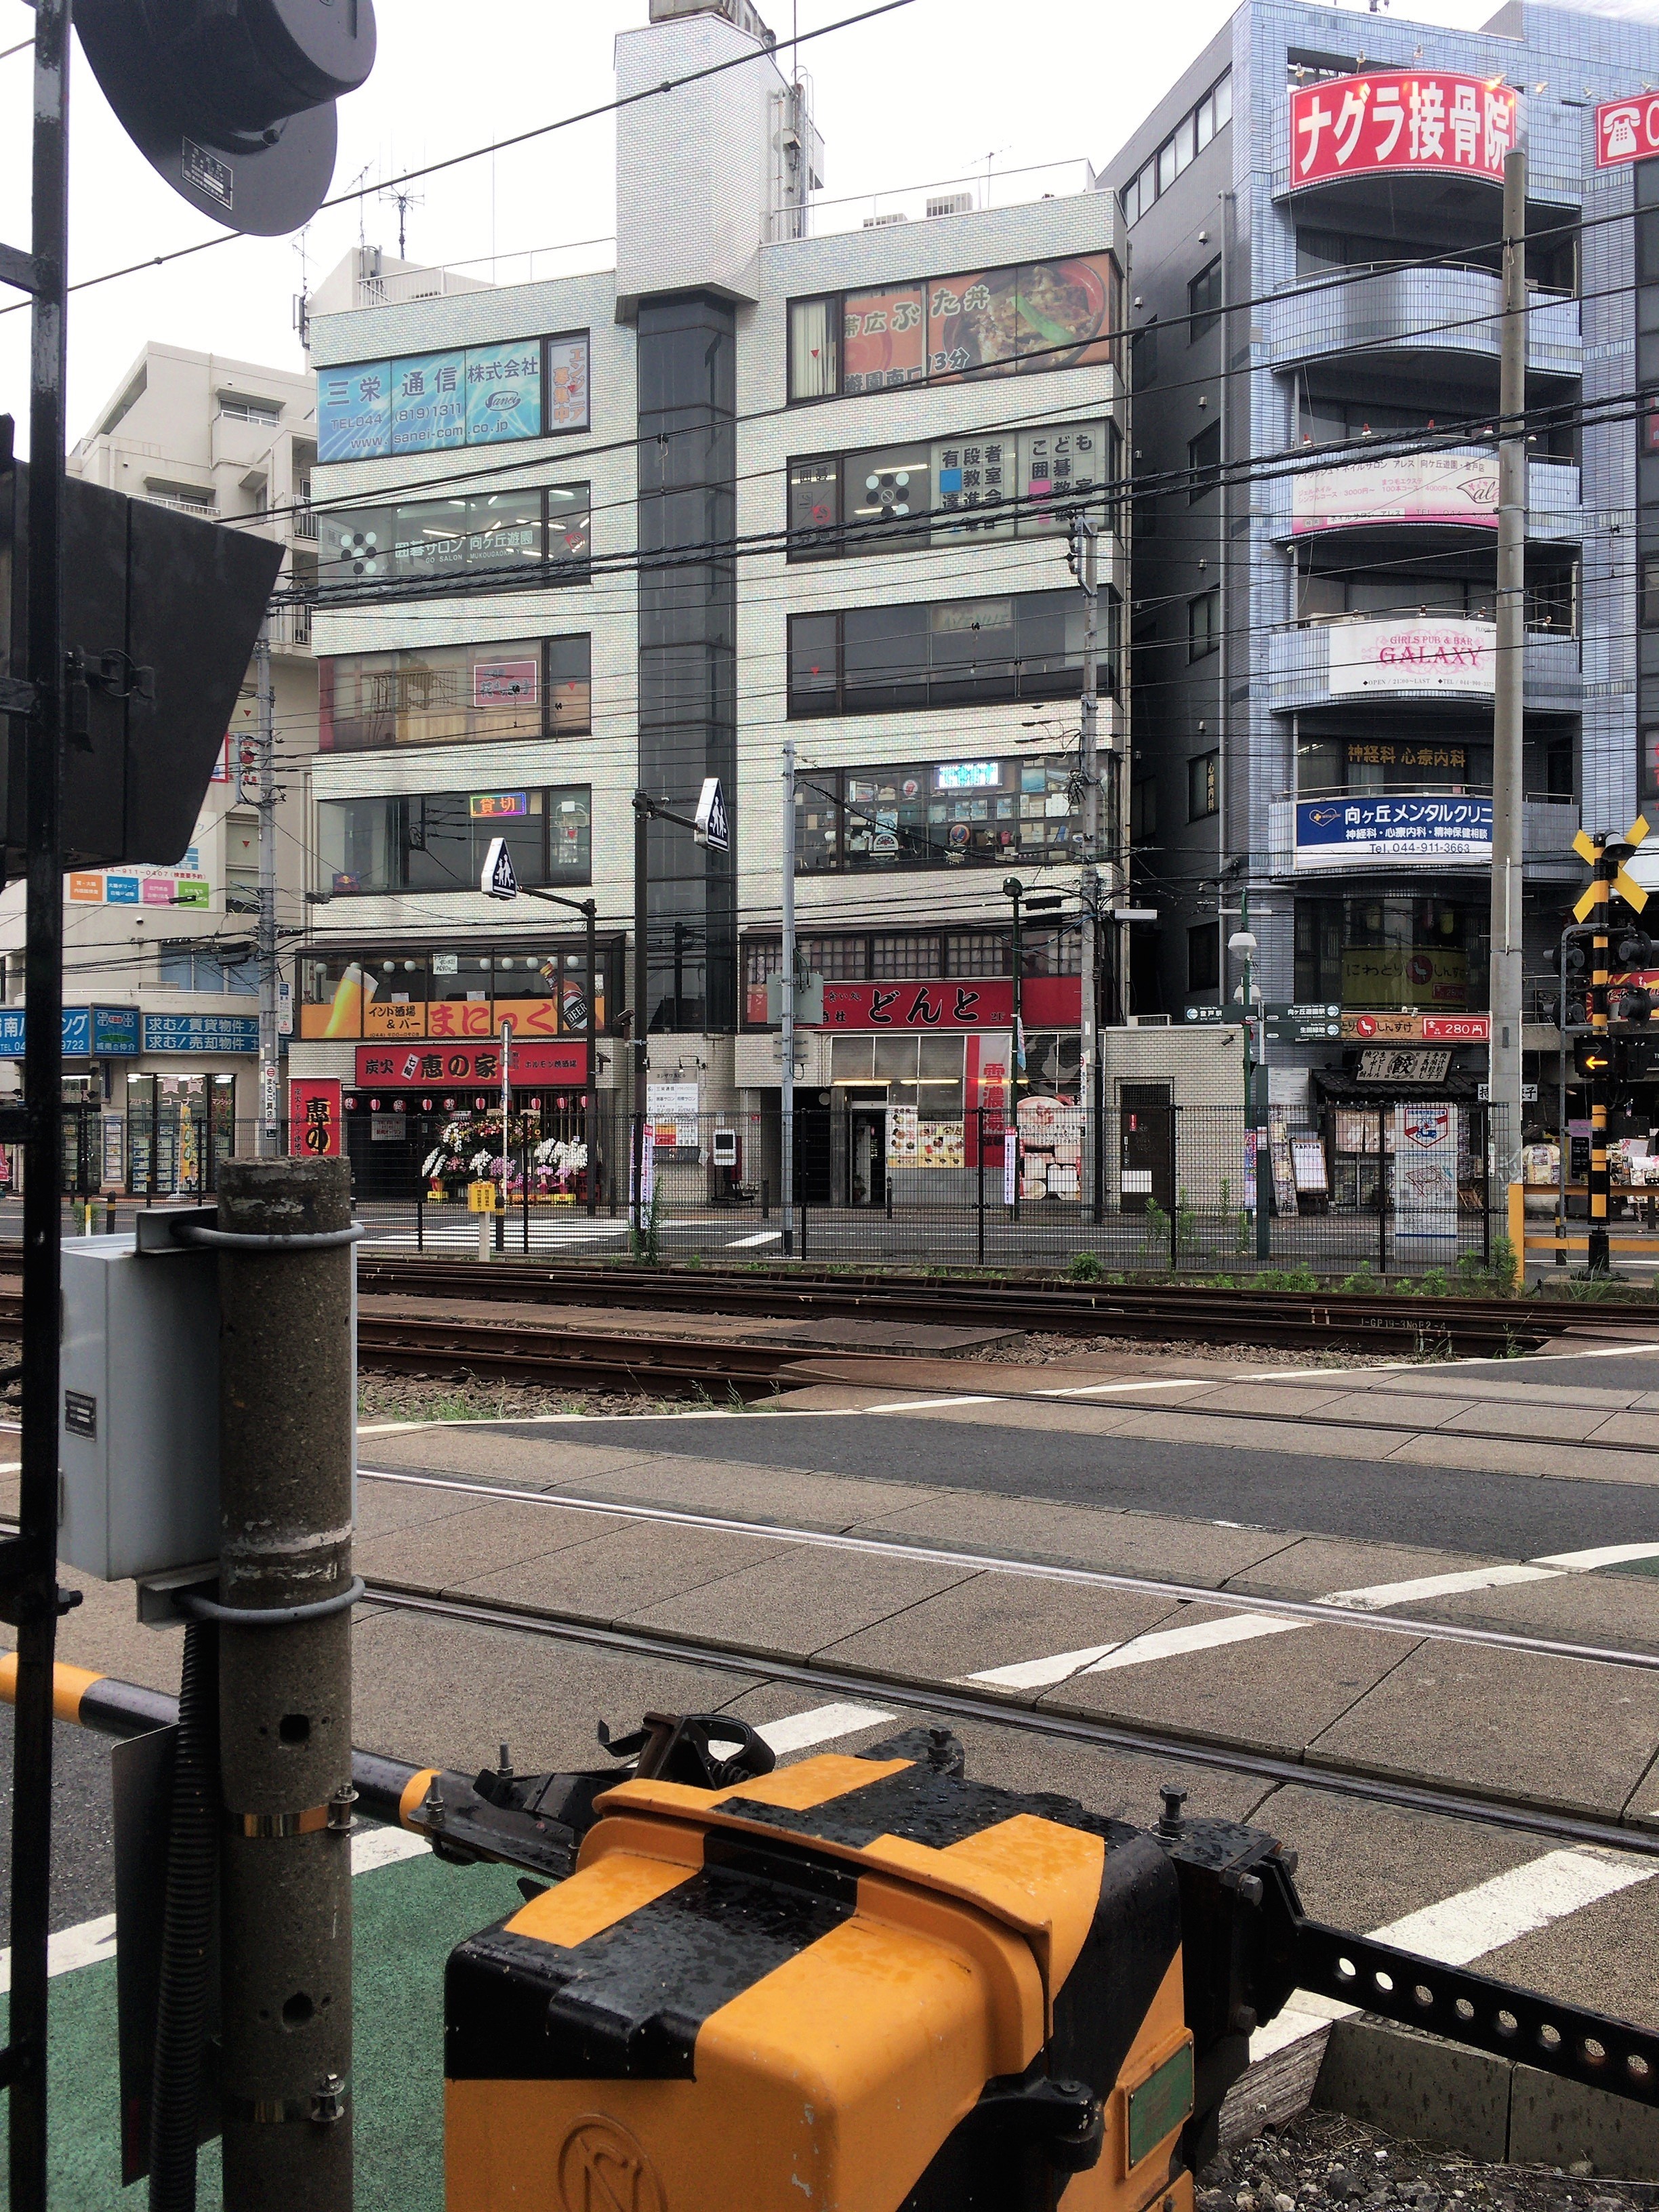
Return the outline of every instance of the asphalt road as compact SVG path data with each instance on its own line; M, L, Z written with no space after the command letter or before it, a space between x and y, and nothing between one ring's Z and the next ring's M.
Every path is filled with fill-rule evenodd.
M1021 1431L927 1416L796 1413L624 1419L594 1425L594 1441L636 1449L1078 1504L1102 1505L1522 1559L1600 1544L1659 1540L1659 1498L1644 1485L1561 1478L1543 1479L1348 1458L1301 1456L1233 1445L1222 1422L1216 1443L1164 1443L1047 1428ZM546 1426L501 1424L497 1433L545 1443Z

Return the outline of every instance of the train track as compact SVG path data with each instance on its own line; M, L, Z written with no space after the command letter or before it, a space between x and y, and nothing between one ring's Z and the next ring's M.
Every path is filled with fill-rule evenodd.
M766 1273L710 1267L642 1267L510 1260L483 1265L469 1260L385 1255L367 1250L358 1256L361 1289L530 1304L599 1304L660 1311L718 1311L771 1317L844 1316L958 1325L994 1324L1047 1334L1281 1344L1411 1352L1442 1346L1463 1354L1525 1352L1568 1332L1590 1330L1604 1340L1659 1339L1659 1315L1527 1299L1425 1298L1398 1294L1276 1291L1141 1284L1075 1285L1049 1280L986 1282L919 1273Z
M854 1701L874 1698L939 1718L1029 1733L1101 1750L1166 1758L1256 1778L1269 1785L1297 1786L1408 1811L1435 1814L1581 1845L1659 1859L1659 1831L1569 1814L1518 1799L1431 1784L1405 1784L1353 1763L1295 1759L1183 1731L1135 1727L1020 1705L1006 1696L884 1670L833 1666L815 1659L787 1660L762 1650L678 1633L611 1626L526 1604L438 1595L391 1581L367 1579L368 1601L455 1624L490 1628L797 1686L823 1695Z
M359 1479L418 1489L439 1490L484 1499L708 1534L754 1538L806 1548L1010 1575L1091 1589L1109 1589L1324 1626L1354 1626L1413 1638L1480 1644L1525 1654L1623 1666L1640 1671L1659 1670L1659 1651L1598 1646L1339 1604L1326 1600L1279 1597L1006 1555L977 1553L881 1536L860 1536L829 1530L550 1492L422 1472L410 1473L359 1467Z

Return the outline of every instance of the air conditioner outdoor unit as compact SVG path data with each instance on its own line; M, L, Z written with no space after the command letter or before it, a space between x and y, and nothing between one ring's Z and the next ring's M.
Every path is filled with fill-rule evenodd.
M908 218L901 212L893 212L869 216L863 219L863 227L867 228L886 227L904 222Z
M972 191L964 191L927 199L926 205L926 215L928 219L975 212L975 200Z

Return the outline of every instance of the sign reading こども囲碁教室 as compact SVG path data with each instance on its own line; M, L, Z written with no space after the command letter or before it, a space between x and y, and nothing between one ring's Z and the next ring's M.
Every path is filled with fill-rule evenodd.
M1509 84L1447 70L1409 68L1318 82L1292 88L1290 96L1290 185L1294 190L1355 174L1407 171L1458 173L1501 185L1504 159L1521 140L1521 94Z
M1601 170L1659 155L1659 96L1647 92L1598 104L1595 112L1595 167Z

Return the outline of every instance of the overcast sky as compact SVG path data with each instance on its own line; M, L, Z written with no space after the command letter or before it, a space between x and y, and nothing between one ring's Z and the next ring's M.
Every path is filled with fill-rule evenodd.
M801 58L814 81L830 198L983 173L989 156L996 201L1033 196L1042 188L997 173L1075 156L1102 166L1230 13L1227 0L1180 0L1158 7L1072 0L916 0L902 11L808 45ZM645 19L647 0L531 0L496 33L494 12L442 0L379 0L380 55L370 84L343 106L336 190L367 170L371 182L602 102L613 95L612 38ZM82 294L70 302L70 441L89 428L146 340L155 339L279 368L303 365L291 318L302 274L298 242L236 240L193 258ZM410 258L489 271L489 258L600 238L613 228L613 127L605 117L410 186L424 198L408 212ZM116 125L77 50L72 87L72 274L78 279L215 234L213 226L168 191ZM21 53L0 64L0 239L28 245L29 58ZM27 314L0 315L0 410L17 416L19 448L26 450ZM313 283L359 238L356 212L341 208L316 218L303 245ZM1470 26L1489 18L1497 0L1403 0L1400 15ZM611 265L608 242L537 257L538 276ZM365 239L396 250L397 210L374 198L362 214ZM798 0L801 33L858 11L861 0ZM31 35L33 15L17 0L0 0L0 50ZM782 40L798 26L793 0L771 0L767 16Z

